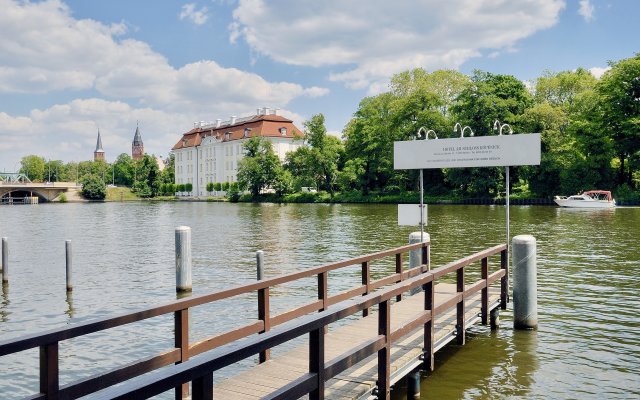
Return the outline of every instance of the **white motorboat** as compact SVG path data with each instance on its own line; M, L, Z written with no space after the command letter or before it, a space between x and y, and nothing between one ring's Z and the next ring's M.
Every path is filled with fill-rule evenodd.
M613 199L610 191L596 190L590 190L577 195L568 196L555 196L553 201L561 207L584 208L610 208L615 207L615 199Z

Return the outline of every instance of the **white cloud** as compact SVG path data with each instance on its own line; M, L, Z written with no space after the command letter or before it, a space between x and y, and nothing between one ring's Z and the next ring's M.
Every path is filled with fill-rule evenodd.
M594 18L594 7L590 2L590 0L580 0L578 14L582 16L586 22L591 22Z
M284 109L288 103L298 97L313 97L326 95L329 90L313 86L308 88L292 82L271 82L257 74L234 68L226 68L213 61L201 61L177 67L171 66L165 56L154 51L147 43L126 37L128 29L126 23L107 25L88 19L74 19L68 7L59 0L49 0L38 2L22 2L0 0L0 78L0 96L15 93L36 93L49 94L60 91L93 91L94 98L75 100L42 108L25 115L0 114L0 168L13 166L12 160L29 153L67 160L79 158L90 159L95 145L95 136L99 124L108 158L129 151L136 120L140 121L146 151L165 155L181 133L189 129L194 121L205 119L226 118L230 115L249 115L262 105Z
M196 11L196 5L193 3L189 3L182 6L181 11L179 15L179 19L182 20L186 19L197 25L203 25L209 19L208 11L207 7L203 7Z
M589 69L589 71L594 77L598 79L606 72L612 68L610 67L593 67Z
M334 71L329 78L333 81L339 81L352 88L369 88L370 93L385 85L391 75L409 68L420 67L429 69L444 68L457 68L470 58L479 56L486 51L511 51L517 41L557 23L560 10L565 6L564 0L529 0L516 2L501 0L418 0L411 2L391 2L387 0L329 0L321 2L309 0L292 2L284 0L241 0L234 12L234 22L229 26L231 42L242 39L256 52L283 63L316 67L335 66Z

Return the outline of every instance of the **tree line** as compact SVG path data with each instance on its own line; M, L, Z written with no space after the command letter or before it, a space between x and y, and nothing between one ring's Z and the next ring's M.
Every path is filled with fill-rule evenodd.
M362 99L352 118L343 129L342 140L326 133L323 114L317 114L304 123L306 145L287 155L282 164L266 140L254 137L244 144L246 156L239 163L238 180L241 188L256 196L268 189L282 195L310 186L329 193L387 194L399 194L418 190L417 171L393 170L393 141L420 139L416 134L420 127L434 130L439 138L460 136L452 129L456 123L470 127L475 136L495 135L494 122L507 123L515 133L541 133L541 165L513 167L509 182L516 196L546 198L559 194L571 194L590 189L612 190L620 196L640 198L638 187L640 180L640 54L631 58L609 63L610 69L598 80L586 69L555 73L547 71L528 85L513 76L476 71L470 76L451 70L426 71L418 68L392 76L390 91ZM425 191L433 196L500 197L505 191L504 167L425 170Z
M20 172L24 174L33 182L76 182L83 185L83 196L92 199L104 199L106 195L106 184L129 187L139 196L145 198L153 197L164 194L173 195L176 191L174 173L174 157L170 156L168 165L161 171L154 156L146 154L142 159L134 160L127 153L121 153L111 165L103 160L91 161L71 162L65 163L60 160L48 160L36 155L29 155L22 158Z

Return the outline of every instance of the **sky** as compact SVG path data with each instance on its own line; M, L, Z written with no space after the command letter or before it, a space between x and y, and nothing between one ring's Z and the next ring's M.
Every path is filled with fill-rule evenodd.
M252 115L261 107L279 108L281 114L292 119L299 128L314 114L324 113L328 130L338 136L364 97L386 92L391 75L420 66L429 71L446 68L470 74L477 69L499 74L510 74L524 81L533 81L546 70L557 72L584 67L599 77L610 62L634 56L640 49L637 18L640 13L640 0L193 0L108 0L60 0L30 1L0 0L0 171L18 171L21 157L32 154L63 162L92 160L99 129L108 163L122 153L131 154L131 141L139 125L146 152L164 157L194 122Z

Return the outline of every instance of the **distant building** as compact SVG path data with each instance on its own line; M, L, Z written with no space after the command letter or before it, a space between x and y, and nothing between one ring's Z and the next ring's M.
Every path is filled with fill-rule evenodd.
M132 144L132 156L133 160L139 160L143 158L144 156L144 147L139 128L137 125Z
M193 187L192 195L197 196L206 195L206 187L207 183L237 182L237 171L238 163L243 157L243 144L251 137L264 137L272 143L274 151L282 161L287 153L293 151L302 146L302 131L297 128L292 121L277 114L277 110L263 108L257 110L256 115L240 118L233 116L227 121L217 119L215 123L194 122L194 128L183 134L179 141L173 146L172 150L175 156L175 184L182 184L191 183Z
M94 152L94 161L98 161L99 160L104 161L105 159L105 153L102 146L101 137L99 129L98 130L98 134L97 139L96 148Z

